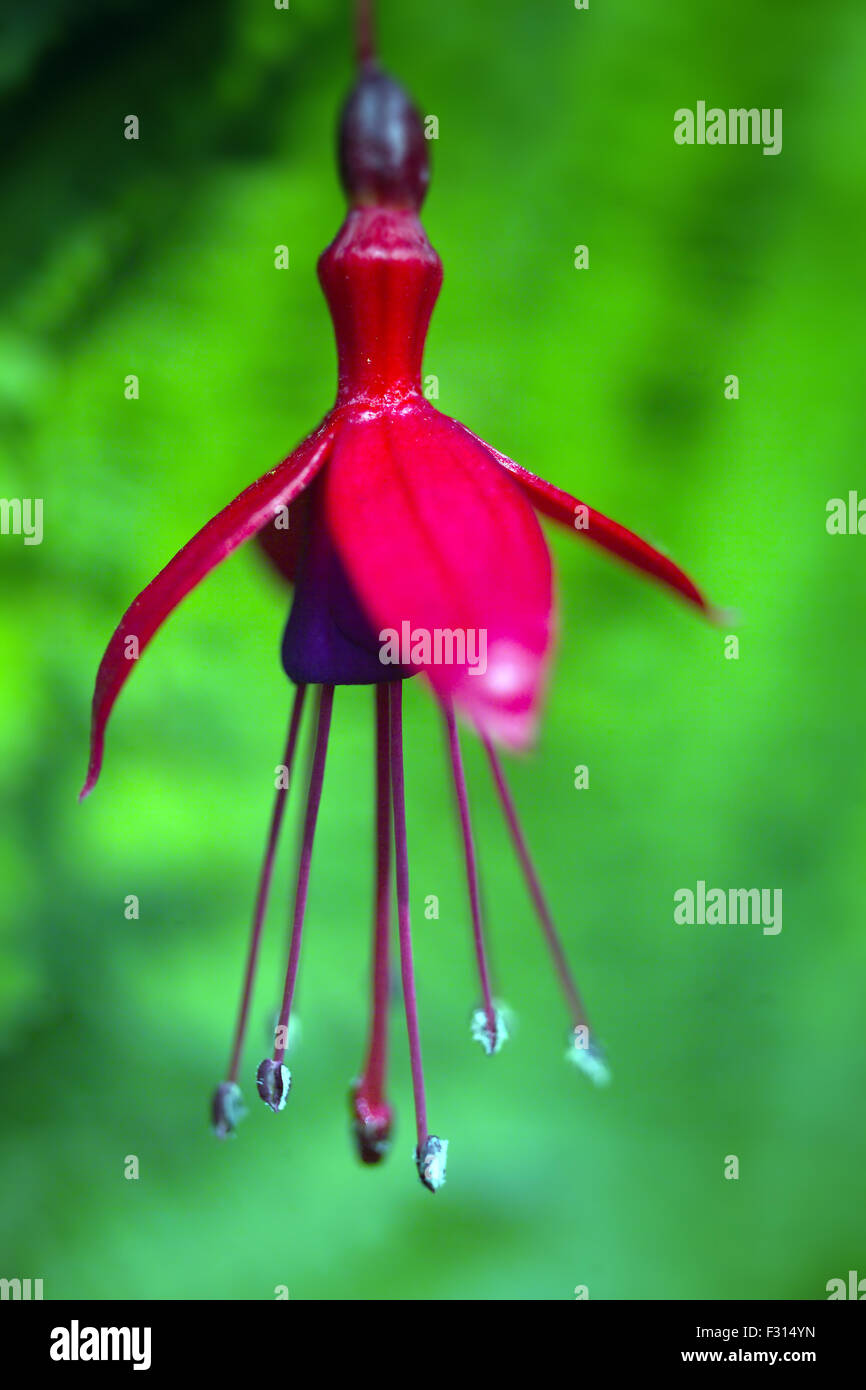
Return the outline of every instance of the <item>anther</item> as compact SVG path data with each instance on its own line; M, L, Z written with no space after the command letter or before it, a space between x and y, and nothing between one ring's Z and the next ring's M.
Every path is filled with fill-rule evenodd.
M266 1057L260 1064L257 1073L257 1085L259 1097L276 1113L284 1108L291 1088L291 1074L285 1064Z
M216 1089L212 1098L211 1110L213 1130L218 1138L235 1137L237 1123L247 1114L239 1085L234 1082L223 1082Z
M350 1100L354 1135L359 1157L364 1164L373 1165L382 1161L390 1150L392 1129L392 1113L389 1105L383 1101L376 1103L369 1101L358 1083L352 1090Z
M608 1085L611 1080L611 1072L603 1049L590 1033L587 1025L577 1025L571 1031L566 1058L576 1066L597 1086L602 1087Z
M415 1150L414 1157L422 1184L430 1191L435 1193L445 1184L448 1141L432 1135L427 1137L423 1144Z
M480 1007L473 1013L470 1026L472 1039L480 1043L488 1056L497 1053L508 1039L509 1034L506 1022L502 1011L498 1008L494 1010L494 1026L490 1027L490 1017L486 1008Z

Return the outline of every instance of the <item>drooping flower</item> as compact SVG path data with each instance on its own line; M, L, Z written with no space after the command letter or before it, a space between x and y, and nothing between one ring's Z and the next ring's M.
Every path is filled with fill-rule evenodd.
M554 630L550 556L536 513L552 519L641 570L706 612L707 602L683 571L635 534L529 472L432 407L421 391L421 367L426 330L442 279L441 264L418 219L430 176L422 121L401 87L378 67L366 34L360 45L360 74L341 115L339 167L349 206L342 228L319 260L319 275L334 323L338 353L338 397L320 425L279 465L245 490L197 534L136 598L122 619L101 661L94 693L90 763L82 797L91 791L100 772L107 719L137 657L184 596L244 541L255 535L294 591L281 657L295 692L283 761L289 776L277 792L258 890L239 1013L227 1073L212 1099L213 1128L220 1137L232 1134L244 1109L238 1079L274 860L308 687L317 687L315 734L296 884L289 957L273 1052L257 1069L257 1090L274 1113L284 1109L292 1081L285 1060L298 969L312 855L336 686L366 684L374 688L376 729L375 801L376 877L372 963L372 1016L366 1061L350 1098L358 1153L365 1163L378 1163L389 1147L392 1119L386 1088L392 869L396 883L399 953L416 1113L416 1162L423 1185L434 1191L444 1183L447 1143L428 1128L412 952L403 760L402 681L422 672L442 710L463 846L480 993L470 1032L492 1056L508 1036L488 970L476 855L457 726L458 713L481 737L512 840L570 1011L570 1057L597 1083L608 1074L534 868L496 748L530 744L542 699Z

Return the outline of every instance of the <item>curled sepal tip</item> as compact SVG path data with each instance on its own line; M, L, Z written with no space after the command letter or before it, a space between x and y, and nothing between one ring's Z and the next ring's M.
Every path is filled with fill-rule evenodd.
M276 510L291 503L305 489L323 463L331 443L332 427L327 416L323 424L276 467L251 485L205 525L134 600L122 618L105 651L97 675L92 707L91 748L87 776L78 800L83 800L92 790L101 772L106 726L116 700L148 644L174 609L212 570L226 559L237 547L272 521Z
M216 1089L212 1097L211 1112L213 1132L219 1138L235 1137L237 1124L247 1113L240 1088L235 1082L223 1082Z
M391 1148L392 1128L392 1110L385 1102L372 1103L356 1086L350 1094L350 1104L352 1119L352 1131L359 1158L366 1165L376 1165L386 1157Z
M445 1184L448 1141L433 1135L429 1135L420 1149L416 1148L414 1156L421 1182L428 1190L435 1193Z
M586 1025L578 1025L569 1034L569 1046L565 1056L598 1087L607 1086L611 1080L611 1072L604 1051L598 1042L594 1039Z
M480 1043L486 1054L490 1056L498 1052L509 1037L509 1032L504 1014L499 1008L495 1009L492 1026L486 1008L480 1007L473 1012L470 1026L472 1039Z
M257 1071L257 1087L260 1098L276 1113L284 1108L291 1088L291 1075L287 1066L267 1057L261 1062Z

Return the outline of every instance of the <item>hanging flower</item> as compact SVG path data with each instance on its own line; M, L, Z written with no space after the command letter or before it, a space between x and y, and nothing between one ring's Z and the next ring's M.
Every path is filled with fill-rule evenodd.
M241 1002L226 1078L213 1096L213 1124L220 1137L233 1133L243 1108L238 1079L272 871L307 690L316 689L315 733L297 875L289 957L273 1052L257 1069L258 1094L274 1112L284 1109L292 1081L285 1060L299 961L311 862L336 686L365 684L374 688L376 737L376 887L372 963L372 1016L366 1061L350 1101L360 1159L376 1164L389 1148L392 1118L386 1090L392 859L396 888L399 954L416 1112L416 1162L422 1182L433 1191L444 1183L447 1143L428 1129L412 951L403 759L402 682L422 672L442 709L463 847L481 995L470 1031L489 1055L496 1054L508 1034L495 1002L486 955L475 849L456 721L457 712L482 739L517 856L561 983L570 1015L570 1056L597 1083L608 1077L603 1054L590 1026L532 862L495 746L524 747L533 741L554 635L551 563L538 512L650 575L705 612L708 604L683 571L632 532L530 473L436 410L421 394L421 365L426 331L442 278L441 264L418 218L430 177L422 121L401 87L378 67L363 22L359 77L341 115L339 167L350 208L338 235L319 260L319 275L334 323L338 354L337 402L318 427L277 467L246 489L195 536L136 598L122 619L100 664L94 697L90 764L82 797L92 789L100 772L106 722L133 663L180 601L242 542L257 535L273 563L295 587L281 657L295 692L283 762L289 773L277 792L257 896Z

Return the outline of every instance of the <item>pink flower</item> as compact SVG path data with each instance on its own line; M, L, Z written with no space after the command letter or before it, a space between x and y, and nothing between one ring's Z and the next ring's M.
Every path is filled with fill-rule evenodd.
M508 826L569 1004L574 1059L598 1081L605 1068L533 867L494 745L522 748L531 742L541 705L554 634L551 563L537 511L641 570L706 612L707 602L682 570L630 531L525 470L436 409L421 394L421 362L426 332L443 273L418 217L429 177L422 122L400 87L368 58L342 115L339 149L342 180L350 203L345 223L319 261L319 274L336 330L339 378L336 402L317 429L286 458L204 526L132 603L108 645L95 684L90 765L82 795L89 793L100 774L106 720L133 666L127 652L139 654L185 595L244 541L255 535L295 590L283 644L283 666L297 689L284 761L291 770L307 686L318 686L315 743L298 875L290 957L273 1055L258 1067L258 1092L274 1111L284 1108L291 1081L284 1059L298 965L314 833L322 787L335 686L370 683L376 698L377 891L374 918L373 1013L367 1062L351 1099L360 1157L376 1163L390 1142L391 1113L385 1092L391 859L396 871L400 957L416 1106L418 1174L432 1191L444 1181L446 1143L428 1130L410 936L408 863L403 782L402 680L421 671L443 709L463 842L482 999L472 1031L490 1055L500 1048L506 1029L494 1002L485 952L476 860L455 715L459 712L483 739ZM242 1003L228 1072L214 1099L214 1126L221 1135L232 1133L241 1105L237 1079L274 855L287 793L279 789L254 917Z

